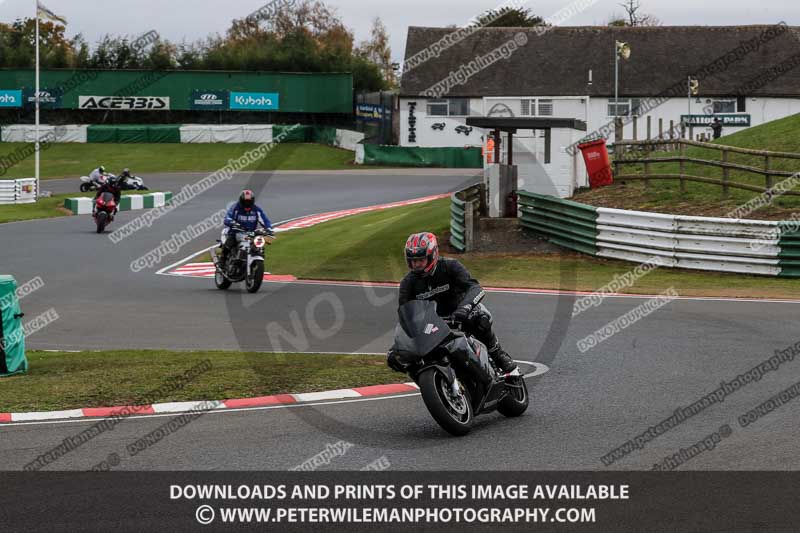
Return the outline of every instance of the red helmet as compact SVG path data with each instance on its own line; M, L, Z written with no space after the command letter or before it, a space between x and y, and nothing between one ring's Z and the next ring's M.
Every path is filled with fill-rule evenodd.
M425 275L431 275L435 270L439 257L438 244L435 234L428 232L423 232L410 235L405 246L405 255L408 267L418 273ZM416 258L427 258L427 265L421 269L414 269L411 261Z
M239 200L239 206L248 211L254 206L255 202L255 196L252 190L243 190L240 195Z

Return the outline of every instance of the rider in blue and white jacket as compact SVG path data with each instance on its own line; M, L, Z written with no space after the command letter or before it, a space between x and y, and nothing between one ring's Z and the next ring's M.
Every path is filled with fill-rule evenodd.
M273 231L272 224L263 209L255 204L255 196L252 190L244 190L240 195L238 202L231 205L224 220L225 227L222 233L223 248L221 260L223 265L230 251L241 239L242 233L256 230L260 222L269 232Z

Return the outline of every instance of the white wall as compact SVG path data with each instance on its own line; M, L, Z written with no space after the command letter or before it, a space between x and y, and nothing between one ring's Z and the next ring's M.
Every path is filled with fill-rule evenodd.
M751 127L756 126L792 115L800 112L800 99L774 98L746 98L746 112L737 114L751 115ZM637 123L637 139L643 139L647 136L646 132L647 116L651 116L651 136L655 138L658 134L658 120L662 119L665 133L669 129L670 119L678 128L682 115L688 114L689 108L687 98L674 98L666 101L645 115L638 117ZM591 98L589 102L589 110L588 131L594 131L614 121L612 117L608 115L608 108L609 98ZM713 99L701 96L699 105L696 98L691 99L691 115L702 115L706 106L706 100ZM633 139L633 122L624 125L622 138ZM724 127L721 135L728 135L747 129L739 127ZM710 128L695 126L694 131L695 135L702 133L711 134ZM613 141L613 133L608 140Z
M423 98L412 99L402 98L400 104L400 146L429 147L463 147L467 145L476 146L482 146L481 137L485 134L482 129L473 127L469 135L455 132L455 128L459 126L466 126L466 117L427 116L427 100ZM417 102L414 114L416 121L416 143L408 142L409 120L408 102ZM482 116L482 99L470 99L470 111L473 116ZM444 130L432 130L432 124L445 123Z

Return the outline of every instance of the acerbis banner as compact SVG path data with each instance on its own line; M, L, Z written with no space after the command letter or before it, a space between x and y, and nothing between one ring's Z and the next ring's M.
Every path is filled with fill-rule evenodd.
M79 109L120 110L170 110L170 98L159 96L79 96Z
M21 107L22 101L22 90L0 90L0 107Z
M61 106L62 93L60 89L55 89L45 88L40 90L40 109L54 109ZM23 91L23 105L27 108L35 108L35 88L25 88Z
M227 110L229 103L229 92L225 90L192 90L190 97L189 106L191 109L210 110Z
M230 92L230 110L279 110L279 93L242 92Z

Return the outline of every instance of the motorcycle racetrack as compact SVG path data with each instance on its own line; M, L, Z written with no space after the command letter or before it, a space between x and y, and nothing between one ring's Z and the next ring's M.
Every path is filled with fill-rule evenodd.
M798 381L800 361L794 361L798 302L689 298L672 300L582 351L578 343L649 300L645 297L609 297L601 304L572 317L576 294L543 291L491 290L485 301L492 312L498 335L513 358L543 363L550 371L527 381L532 402L526 414L515 420L495 414L477 417L472 433L463 438L449 437L429 416L418 393L209 412L169 435L154 448L130 457L124 447L176 415L133 416L58 460L48 469L85 470L115 453L121 460L114 468L128 470L287 470L328 448L340 450L323 469L357 470L383 457L395 469L575 470L648 469L683 449L704 441L703 449L678 467L687 470L792 470L800 467L795 445L800 436L789 401L756 417L747 413ZM45 286L21 300L22 309L31 318L53 307L60 318L26 340L29 349L86 350L125 348L365 353L386 353L396 322L396 288L389 284L266 281L258 294L249 295L237 285L225 293L214 288L212 280L198 276L158 276L157 271L191 262L190 256L214 243L219 232L211 231L149 269L132 273L129 264L180 230L229 205L246 186L255 189L272 222L452 192L479 180L468 171L438 170L244 173L220 184L117 244L95 233L89 215L0 225L0 240L4 245L4 270L21 284L39 275ZM0 424L2 469L15 470L95 423L96 419ZM170 174L145 179L151 190L176 191L205 174ZM58 193L77 190L77 179L43 181L43 188ZM140 213L123 212L109 230L117 229ZM779 351L792 355L767 368L762 365ZM561 271L562 285L569 287L571 271ZM695 406L663 424L680 409Z

